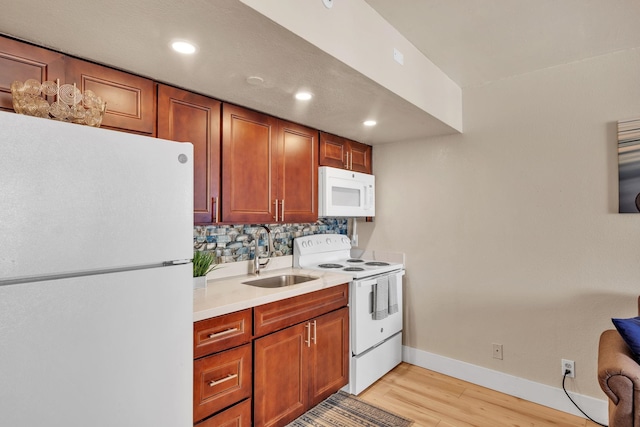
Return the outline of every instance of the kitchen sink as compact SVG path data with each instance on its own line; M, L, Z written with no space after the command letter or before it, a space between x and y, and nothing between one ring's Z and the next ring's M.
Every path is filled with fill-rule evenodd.
M243 284L265 288L273 288L289 286L298 284L318 279L312 276L292 275L280 275L278 276L274 276L261 279L257 279L248 281L241 283Z

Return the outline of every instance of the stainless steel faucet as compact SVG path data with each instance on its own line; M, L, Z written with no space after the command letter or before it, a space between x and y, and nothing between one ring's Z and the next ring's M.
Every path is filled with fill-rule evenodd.
M261 225L257 228L262 228L266 231L267 235L268 243L268 251L267 258L266 262L262 263L259 261L260 255L260 251L258 243L260 231L256 231L254 238L254 244L255 248L254 253L254 263L253 265L255 274L259 276L261 269L266 267L270 260L269 257L273 251L273 245L271 235L271 230L266 226Z

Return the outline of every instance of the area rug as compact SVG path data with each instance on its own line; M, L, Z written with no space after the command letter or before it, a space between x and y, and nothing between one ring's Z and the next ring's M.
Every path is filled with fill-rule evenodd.
M399 416L365 402L345 392L339 391L328 398L286 426L289 427L331 427L342 426L347 427L351 426L358 427L406 427L412 425L413 421Z

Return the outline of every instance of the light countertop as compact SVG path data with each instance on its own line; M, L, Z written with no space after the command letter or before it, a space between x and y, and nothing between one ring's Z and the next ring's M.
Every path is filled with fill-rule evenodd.
M296 296L349 282L351 276L344 274L294 268L290 267L276 268L263 270L259 276L251 274L243 274L213 279L208 276L207 284L205 288L194 289L193 318L194 322L279 300ZM264 288L242 284L241 282L274 276L282 274L292 274L317 277L318 279L290 286L275 288Z

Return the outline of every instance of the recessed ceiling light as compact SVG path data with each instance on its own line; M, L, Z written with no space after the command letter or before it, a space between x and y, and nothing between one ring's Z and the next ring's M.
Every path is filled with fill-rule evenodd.
M374 120L367 120L362 123L366 126L372 127L370 126L374 126L378 123Z
M263 85L264 81L265 80L261 77L257 76L249 76L251 77L247 77L246 82L249 84L254 86Z
M188 42L184 41L176 41L172 42L171 47L176 51L180 53L187 54L192 54L196 52L196 46Z
M297 94L296 92L295 98L299 100L309 100L312 98L312 94L308 92L298 92Z

